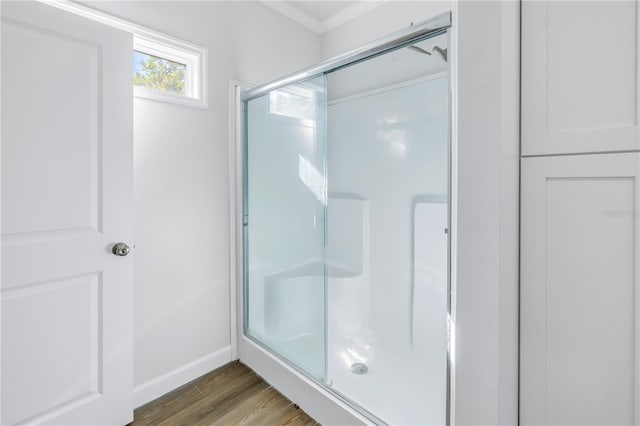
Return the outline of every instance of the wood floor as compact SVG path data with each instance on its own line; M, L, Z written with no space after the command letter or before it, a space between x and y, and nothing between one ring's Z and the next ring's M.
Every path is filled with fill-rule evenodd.
M263 426L292 425L317 425L317 423L303 411L268 384L254 372L240 362L236 361L203 376L135 410L132 426L157 425L257 425Z

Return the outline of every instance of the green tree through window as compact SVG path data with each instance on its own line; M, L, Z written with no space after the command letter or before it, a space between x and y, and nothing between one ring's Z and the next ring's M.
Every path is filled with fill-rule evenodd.
M134 85L156 90L185 96L185 75L186 65L144 53L135 51L134 54Z

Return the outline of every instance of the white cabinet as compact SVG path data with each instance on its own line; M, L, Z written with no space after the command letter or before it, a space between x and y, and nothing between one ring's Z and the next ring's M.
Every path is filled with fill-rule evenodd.
M520 424L525 425L638 425L640 421L639 354L640 330L638 274L639 258L639 207L640 143L638 123L638 36L639 10L637 1L523 1L522 5L521 178L520 397Z
M639 336L638 303L640 292L638 285L638 231L640 153L608 154L524 158L522 163L521 258L521 383L520 419L522 425L555 425L560 424L625 425L638 423L638 340Z
M632 1L524 1L522 5L522 155L624 151L639 149L638 110L638 2Z

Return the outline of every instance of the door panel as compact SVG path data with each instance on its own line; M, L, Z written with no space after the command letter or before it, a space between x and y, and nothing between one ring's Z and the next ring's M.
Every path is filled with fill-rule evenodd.
M522 155L616 151L640 149L637 88L638 76L638 3L631 1L527 1L522 3Z
M33 143L15 144L6 153L4 172L9 181L4 192L3 235L49 231L64 232L71 229L98 230L98 222L99 126L99 45L88 43L84 40L19 22L4 20L3 25L3 36L9 39L3 46L4 79L8 82L3 88L3 94L11 103L4 113L3 120L8 135L15 135ZM30 158L28 163L17 161L22 158Z
M562 424L623 425L637 424L638 394L638 313L638 176L640 172L640 153L524 159L522 163L521 336L521 383L520 420L523 425L558 425Z
M127 424L132 418L132 312L133 256L117 257L110 253L112 245L121 240L133 247L133 220L131 35L37 2L5 2L2 6L2 390L2 423L107 424Z
M293 363L319 378L325 378L325 355L326 347L325 306L326 282L325 260L326 156L326 80L323 75L282 88L246 102L245 181L245 283L246 333L280 353Z
M53 407L63 407L71 401L97 398L102 390L100 384L100 371L101 357L98 351L100 342L99 335L101 278L98 273L75 277L69 277L20 287L16 290L3 292L3 319L9 322L2 340L5 353L3 361L9 368L3 370L3 380L12 387L6 390L8 399L3 408L14 415L8 419L11 423L32 417L32 413L42 413ZM18 322L22 325L18 329L10 324ZM76 348L72 352L67 348Z

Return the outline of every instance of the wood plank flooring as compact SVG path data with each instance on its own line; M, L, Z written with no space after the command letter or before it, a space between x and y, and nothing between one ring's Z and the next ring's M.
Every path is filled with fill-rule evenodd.
M318 424L303 411L268 384L254 372L240 362L235 361L203 376L135 410L132 426L161 425L249 425L271 426L284 425L291 426L314 425Z

